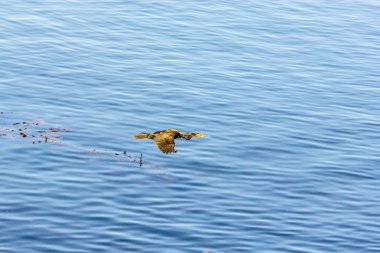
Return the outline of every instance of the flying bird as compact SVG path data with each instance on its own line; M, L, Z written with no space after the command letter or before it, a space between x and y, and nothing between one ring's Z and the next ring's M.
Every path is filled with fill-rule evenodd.
M173 148L175 148L175 144L174 139L181 138L185 138L183 139L189 140L194 137L206 137L206 135L202 133L182 133L175 129L164 129L166 130L161 130L156 132L150 133L146 133L144 132L136 134L133 136L137 139L145 139L143 138L153 139L155 145L165 154L178 152Z

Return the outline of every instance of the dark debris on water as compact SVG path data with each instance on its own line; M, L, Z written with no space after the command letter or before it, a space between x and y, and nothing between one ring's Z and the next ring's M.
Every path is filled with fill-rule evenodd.
M53 127L45 128L41 127L43 122L37 121L21 121L19 122L14 122L11 127L0 129L0 137L16 138L19 136L24 139L31 139L32 144L46 143L51 142L56 142L61 143L62 138L58 133L67 133L72 131L64 128L59 128ZM128 162L138 163L140 167L142 167L143 161L143 156L141 152L138 159L135 154L132 156L125 150L120 153L116 152L112 153L106 152L99 152L93 149L92 153L99 156L100 155L109 156L111 155L115 156L124 157ZM12 126L17 126L17 128L13 128ZM4 114L4 112L0 112L0 114ZM50 134L54 132L54 135Z

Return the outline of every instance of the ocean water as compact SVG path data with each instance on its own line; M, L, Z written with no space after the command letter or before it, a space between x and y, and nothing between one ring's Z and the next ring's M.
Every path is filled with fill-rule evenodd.
M272 252L306 253L335 252L380 252L380 5L378 1L168 1L129 1L119 0L101 1L11 0L0 3L0 135L0 253L100 252L235 253ZM133 134L143 131L149 132L167 128L204 132L208 138L176 141L177 154L163 155L150 140L134 140ZM51 133L48 128L60 130Z

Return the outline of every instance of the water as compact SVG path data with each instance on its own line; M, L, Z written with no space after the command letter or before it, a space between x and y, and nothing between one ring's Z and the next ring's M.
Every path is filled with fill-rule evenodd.
M379 190L380 146L380 44L379 3L375 1L234 1L93 1L14 0L3 2L0 11L0 109L0 128L3 133L16 122L41 122L41 128L55 127L72 130L61 133L58 141L34 144L29 137L0 137L0 252L12 253L47 252L222 252L380 252L380 194ZM164 155L148 140L133 140L132 135L141 131L154 131L167 128L204 132L209 138L176 142L177 154ZM124 159L123 150L136 157L143 153L143 166Z

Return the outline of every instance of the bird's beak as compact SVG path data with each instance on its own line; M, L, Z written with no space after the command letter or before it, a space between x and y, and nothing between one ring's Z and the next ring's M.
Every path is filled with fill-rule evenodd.
M202 133L197 133L196 132L195 137L204 138L202 137L206 137L208 136Z

